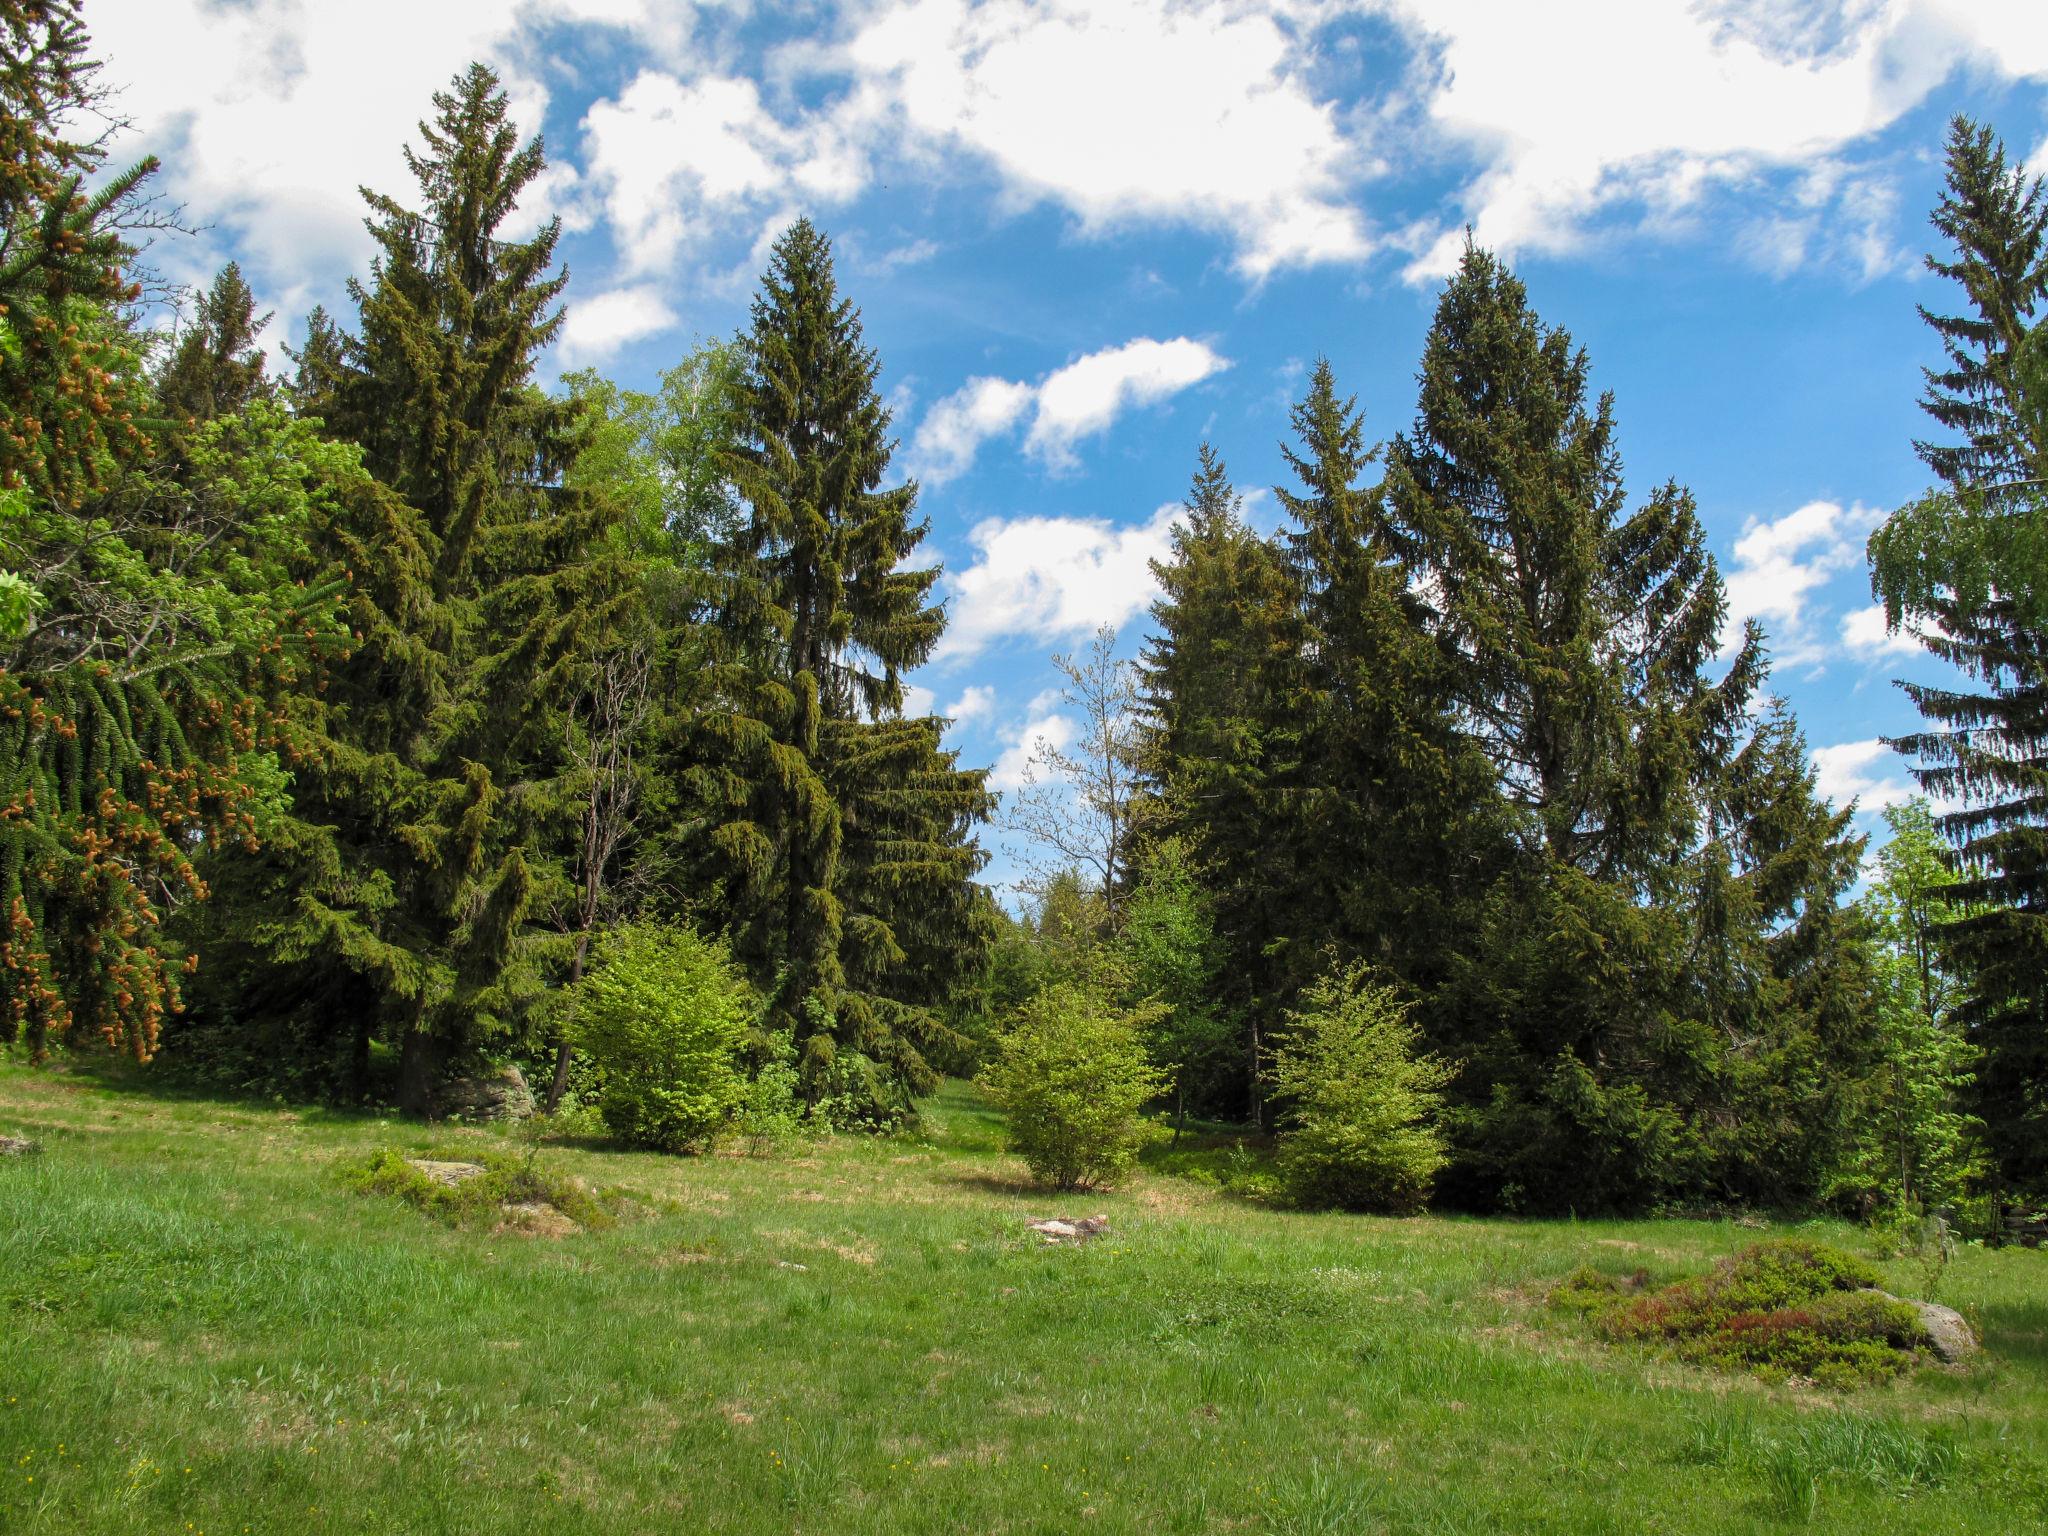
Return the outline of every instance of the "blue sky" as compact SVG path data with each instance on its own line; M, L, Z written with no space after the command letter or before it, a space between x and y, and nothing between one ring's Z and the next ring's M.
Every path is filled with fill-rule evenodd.
M1409 422L1421 337L1465 227L1515 262L1540 312L1588 346L1597 387L1614 391L1632 491L1674 478L1693 488L1738 613L1760 617L1829 792L1872 808L1905 791L1903 765L1878 742L1916 718L1890 679L1935 675L1934 664L1874 620L1861 548L1871 522L1922 488L1918 369L1936 354L1914 307L1953 298L1921 270L1946 118L1961 109L1994 123L2017 155L2048 164L2048 5L2038 0L1558 0L1276 0L1269 4L884 0L845 5L688 5L669 0L88 0L86 16L144 148L165 157L167 189L205 229L154 251L160 269L195 282L236 256L286 341L367 262L357 185L409 196L399 149L447 77L477 56L501 68L522 122L545 133L553 165L522 218L562 217L572 282L559 359L646 386L694 340L738 327L769 239L800 211L830 231L897 413L901 467L919 476L954 620L944 652L914 681L957 720L953 739L1010 786L1035 736L1065 731L1047 657L1111 622L1135 649L1165 528L1207 436L1269 526L1288 405L1321 352L1383 438Z

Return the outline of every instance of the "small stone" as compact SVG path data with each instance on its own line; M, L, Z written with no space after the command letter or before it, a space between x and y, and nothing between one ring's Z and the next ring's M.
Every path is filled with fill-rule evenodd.
M0 1135L0 1156L28 1156L41 1152L40 1144L32 1139L8 1135Z
M452 1188L486 1173L484 1166L476 1163L409 1158L406 1164L437 1184Z
M1106 1216L1096 1215L1074 1222L1056 1218L1050 1218L1027 1222L1027 1229L1039 1233L1047 1244L1052 1245L1068 1242L1078 1244L1086 1242L1107 1228L1108 1222Z
M802 1263L783 1260L777 1260L778 1267L784 1269L803 1272L807 1272L808 1266Z

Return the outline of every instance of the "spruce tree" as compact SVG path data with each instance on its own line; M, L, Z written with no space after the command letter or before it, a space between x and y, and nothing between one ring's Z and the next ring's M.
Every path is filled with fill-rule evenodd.
M1240 1028L1232 1090L1214 1107L1234 1113L1255 1105L1259 1030L1276 1018L1285 967L1275 940L1293 931L1302 914L1286 862L1269 857L1268 837L1282 812L1300 749L1298 648L1300 620L1285 556L1275 544L1249 530L1223 460L1205 443L1185 501L1186 516L1172 524L1169 557L1151 565L1162 594L1151 609L1154 627L1141 656L1140 677L1145 700L1147 797L1139 823L1141 863L1149 865L1162 845L1178 842L1206 894L1223 956L1219 968L1223 1010Z
M198 300L191 320L180 336L156 388L161 406L176 419L202 423L239 408L264 387L265 362L257 343L271 316L255 314L254 297L236 263L230 262L220 271L209 291Z
M375 255L369 280L350 285L360 316L354 336L315 316L292 396L362 451L376 489L351 498L326 531L325 550L353 580L362 639L322 700L327 745L299 797L308 834L297 855L271 868L254 947L266 956L259 994L342 1035L357 1076L379 1031L400 1045L400 1105L427 1113L447 1069L524 1029L566 945L535 926L551 910L572 905L574 740L564 726L581 678L628 625L640 592L633 564L608 536L616 508L565 483L581 436L581 407L545 396L532 384L533 357L559 330L558 223L520 242L498 232L544 164L540 140L520 141L494 73L478 64L437 95L418 150L406 149L422 207L366 191Z
M905 565L927 528L914 517L915 484L887 486L890 416L875 387L880 363L864 341L858 312L837 288L828 240L805 219L778 239L745 335L736 445L728 469L745 514L713 551L716 702L701 718L694 786L708 818L706 849L724 888L738 955L771 987L770 1023L796 1036L801 1087L809 1098L854 1101L856 1119L884 1114L883 1092L922 1091L933 1085L917 1036L938 1028L932 977L916 975L933 935L969 939L967 878L980 863L969 830L987 810L981 774L958 770L931 725L900 721L904 673L928 658L944 627L944 610L928 600L939 571Z
M1915 774L1926 790L1958 806L1938 819L1960 877L1951 894L1970 911L1943 927L1942 938L1968 993L1956 1015L1980 1059L1974 1104L1999 1176L2008 1189L2048 1190L2048 604L2048 327L2048 207L2040 185L2008 162L1991 132L1958 118L1949 134L1946 189L1933 219L1954 255L1928 260L1931 269L1962 284L1967 311L1955 317L1922 312L1942 339L1949 366L1930 372L1924 407L1957 438L1916 445L1940 483L1934 493L1894 515L1872 538L1873 584L1894 619L1917 618L1929 650L1961 671L1962 683L1902 684L1929 724L1894 744L1922 761Z

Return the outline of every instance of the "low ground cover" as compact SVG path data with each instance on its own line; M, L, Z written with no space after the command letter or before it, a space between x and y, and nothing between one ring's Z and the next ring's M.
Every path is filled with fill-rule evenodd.
M452 1225L339 1176L381 1155L525 1161L506 1133L140 1092L118 1083L0 1066L0 1132L36 1139L42 1155L0 1160L0 1530L24 1532L935 1532L1728 1531L1801 1523L1813 1529L2008 1533L2048 1523L2048 1255L1964 1248L1942 1280L1942 1297L1977 1322L1985 1351L1966 1369L1916 1369L1850 1392L1769 1383L1606 1342L1544 1300L1581 1263L1659 1287L1699 1276L1759 1238L1797 1236L1868 1254L1862 1233L1828 1222L1760 1232L1728 1222L1397 1219L1290 1213L1217 1187L1246 1156L1218 1130L1165 1146L1115 1191L1056 1197L1031 1189L978 1095L952 1084L915 1137L831 1139L773 1157L664 1157L563 1137L532 1154L538 1176L632 1195L631 1218L553 1238L481 1219ZM1048 1245L1027 1220L1101 1214L1109 1227L1090 1243ZM1889 1290L1915 1293L1915 1265L1869 1260Z

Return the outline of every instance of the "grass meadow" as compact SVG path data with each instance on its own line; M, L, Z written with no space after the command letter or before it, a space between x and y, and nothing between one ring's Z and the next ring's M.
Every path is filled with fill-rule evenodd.
M821 1142L769 1157L660 1158L567 1139L540 1147L540 1167L631 1192L636 1213L614 1227L559 1237L443 1226L393 1198L350 1192L336 1170L386 1147L453 1157L515 1148L502 1133L147 1092L119 1080L0 1064L0 1131L37 1138L40 1155L0 1159L0 1524L5 1533L992 1532L1713 1532L1780 1529L1950 1533L2048 1530L2048 1253L1966 1248L1939 1281L1940 1297L1973 1317L1986 1343L1976 1363L1850 1394L1767 1385L1596 1342L1582 1321L1546 1308L1546 1289L1581 1263L1675 1279L1764 1234L1729 1222L1380 1219L1274 1211L1156 1166L1113 1194L1054 1197L1031 1191L971 1087L950 1085L915 1138ZM1026 1219L1101 1212L1112 1226L1088 1247L1045 1247ZM1930 1277L1913 1261L1886 1263L1893 1290L1924 1295ZM1853 1227L1775 1226L1871 1252ZM1183 1148L1170 1166L1199 1171L1203 1151Z

